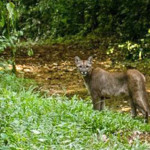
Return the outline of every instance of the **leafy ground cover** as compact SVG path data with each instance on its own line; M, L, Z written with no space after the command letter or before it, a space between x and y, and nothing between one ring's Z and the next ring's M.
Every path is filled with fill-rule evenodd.
M28 86L33 82L20 78L16 78L15 76L7 74L1 74L0 77L0 150L16 150L20 149L25 150L30 149L41 150L58 149L56 150L75 149L89 149L89 150L93 149L122 150L126 149L139 150L139 149L146 150L150 147L146 138L150 132L150 125L144 124L142 118L132 119L129 114L120 113L112 111L107 110L102 112L94 111L93 112L91 102L80 99L76 96L69 98L65 96L41 96L39 92L34 90L33 86Z

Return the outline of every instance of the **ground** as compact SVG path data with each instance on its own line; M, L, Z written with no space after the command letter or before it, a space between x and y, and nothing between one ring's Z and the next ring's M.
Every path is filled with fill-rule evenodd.
M57 94L61 94L69 96L71 96L75 94L82 98L86 98L90 96L89 95L85 87L82 77L77 70L74 61L74 57L77 56L81 57L82 59L86 59L90 56L94 56L94 64L95 68L96 66L100 67L109 71L121 71L125 69L121 66L117 66L113 67L112 62L108 56L98 49L93 50L89 50L82 48L82 49L75 46L56 45L52 45L50 46L46 45L44 46L34 46L32 47L33 51L33 56L28 56L27 51L27 49L21 48L18 51L18 53L16 59L16 65L17 71L19 76L23 76L26 78L34 79L38 83L40 91L44 93L47 93L47 95ZM108 100L107 99L106 104L113 109L118 110L125 111L129 111L130 109L128 101L125 99L120 100L120 98L116 98L110 101ZM4 56L8 58L10 54L6 50L3 55ZM149 90L150 84L146 84Z
M86 58L91 55L94 55L96 52L95 63L93 64L98 65L102 64L101 59L102 58L101 53L99 50L92 51L80 50L72 47L60 45L61 46L57 46L53 45L55 46L41 46L33 47L34 53L35 54L31 57L28 56L24 57L21 55L18 56L16 60L17 65L17 69L18 71L22 71L24 73L25 77L34 79L40 84L41 90L42 91L46 91L50 94L63 94L72 95L74 94L85 95L87 92L85 88L83 80L81 76L78 72L75 65L74 61L74 57L77 55L81 57L82 58Z

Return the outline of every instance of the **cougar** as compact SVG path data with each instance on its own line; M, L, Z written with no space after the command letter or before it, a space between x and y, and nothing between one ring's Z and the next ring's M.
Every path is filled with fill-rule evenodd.
M137 108L143 114L146 122L148 122L148 115L150 115L150 106L148 102L146 90L145 85L145 79L144 75L137 70L135 69L130 69L125 72L121 72L111 73L104 70L100 68L93 68L92 65L92 56L91 56L86 60L81 60L77 55L75 58L75 62L77 67L79 71L82 75L84 79L86 85L88 89L92 99L93 107L94 110L103 110L105 105L105 98L107 97L123 95L128 96L129 98L130 103L131 107L131 113L132 117L136 117L137 115Z

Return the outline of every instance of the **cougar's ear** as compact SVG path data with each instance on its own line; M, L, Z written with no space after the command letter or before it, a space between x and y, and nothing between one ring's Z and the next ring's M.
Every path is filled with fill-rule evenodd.
M75 56L75 63L78 64L78 63L80 60L81 59L77 56Z
M93 57L91 55L88 59L89 63L91 63L92 65Z

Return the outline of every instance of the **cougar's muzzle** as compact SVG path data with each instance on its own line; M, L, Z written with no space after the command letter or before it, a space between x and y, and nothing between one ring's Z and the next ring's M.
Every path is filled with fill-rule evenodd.
M87 74L87 72L82 72L81 70L81 74L84 76L88 75Z

